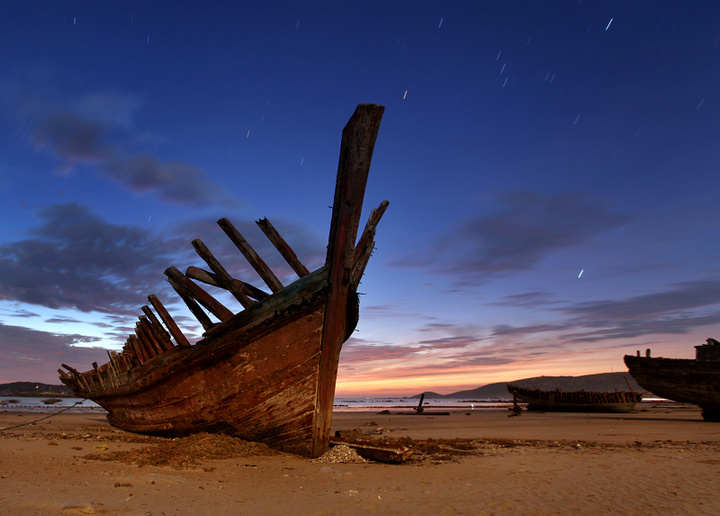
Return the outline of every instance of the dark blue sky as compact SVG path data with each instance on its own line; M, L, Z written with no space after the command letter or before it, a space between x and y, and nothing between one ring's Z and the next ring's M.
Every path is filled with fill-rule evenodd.
M83 369L123 344L148 293L159 292L192 336L200 331L169 291L162 273L167 266L202 265L188 242L199 236L222 256L237 278L254 280L213 221L228 216L275 266L283 266L251 222L268 216L310 268L324 260L341 130L357 104L369 102L386 105L366 195L366 211L388 198L391 204L377 232L377 248L362 284L361 324L342 356L337 394L443 392L535 375L576 374L623 370L622 355L651 347L655 355L692 356L692 346L720 333L720 216L716 207L720 191L720 6L714 2L334 2L265 2L250 6L220 2L25 2L0 3L0 335L0 381L27 380L56 382L55 370L61 361Z

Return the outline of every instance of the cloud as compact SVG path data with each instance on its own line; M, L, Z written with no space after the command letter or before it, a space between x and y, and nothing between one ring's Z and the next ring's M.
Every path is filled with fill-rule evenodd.
M388 360L405 359L422 351L416 347L396 345L376 345L363 343L359 343L357 339L350 339L343 347L341 354L341 360L343 364L363 363L383 361Z
M102 363L107 361L107 354L106 349L74 346L77 344L87 344L93 342L93 339L79 335L68 335L52 333L16 326L5 325L0 322L0 382L25 381L36 381L48 383L59 383L57 370L62 362L85 371L92 362Z
M112 91L102 91L83 95L74 100L73 111L84 118L100 122L104 125L110 127L132 128L135 116L142 103L140 97L133 95Z
M435 339L419 341L411 344L399 345L383 343L370 343L364 340L352 337L344 346L342 352L342 360L344 364L367 363L378 361L408 359L421 355L426 355L430 352L435 352L441 350L463 350L483 339L472 336L450 336Z
M154 193L162 200L173 203L206 206L224 202L230 202L230 198L225 191L208 180L206 171L199 167L189 164L175 161L167 162L160 162L153 155L144 154L132 156L117 156L105 162L101 168L101 172L136 193Z
M52 206L39 213L45 224L32 231L30 238L0 246L0 282L4 287L0 292L0 299L38 305L53 308L73 308L82 312L129 313L145 302L144 297L162 284L162 273L169 261L168 252L162 241L148 231L136 228L111 224L90 213L86 208L74 203Z
M545 306L562 315L563 322L526 325L522 326L498 325L493 328L493 336L500 337L513 336L519 339L535 336L539 333L555 332L560 343L581 343L633 338L655 334L686 334L699 327L715 324L720 320L720 311L716 307L720 306L720 281L706 280L672 284L668 289L618 300L605 300L585 302L561 306L559 301L545 302ZM511 296L520 300L547 299L540 291Z
M38 88L27 91L6 82L0 85L0 91L13 98L2 103L6 110L12 109L29 131L32 144L36 149L46 151L62 161L56 170L61 173L76 171L78 165L94 166L98 173L136 194L152 194L166 202L204 207L231 202L236 206L241 202L210 180L203 167L175 160L161 161L155 156L130 150L136 145L163 142L165 138L134 128L134 119L142 103L139 97L114 91L91 92L82 95L64 96Z
M550 254L579 244L627 222L626 216L609 211L599 202L581 193L566 193L555 195L546 195L530 192L520 192L507 195L503 200L500 209L489 215L470 220L444 238L437 240L433 248L424 253L406 257L394 264L400 266L414 266L429 269L434 272L456 275L463 281L526 270L533 267Z
M567 342L578 343L604 341L614 339L623 339L634 338L645 335L656 334L686 334L699 327L717 324L720 319L720 310L706 315L686 315L674 316L656 320L637 320L617 322L598 322L586 325L586 327L594 327L599 329L577 332L561 335L562 339Z
M673 284L669 290L636 296L617 301L609 300L587 302L578 304L563 310L567 314L583 319L600 320L646 320L669 314L677 313L681 311L720 304L720 281L708 280L704 281L686 282Z
M502 300L488 303L491 306L499 306L520 307L531 308L544 307L552 305L556 305L560 302L555 299L553 294L543 291L530 291L517 294L503 296Z
M562 312L570 316L575 327L589 329L589 331L579 331L562 336L566 340L574 342L589 342L612 339L631 338L651 334L682 334L687 333L698 327L716 324L720 318L720 281L714 280L674 283L668 290L635 296L621 300L606 300L582 303L562 309Z
M484 340L475 336L462 335L460 336L451 336L418 341L422 348L443 349L447 349L464 348Z
M137 227L112 224L100 218L83 206L71 203L51 206L38 213L43 223L28 232L26 238L0 246L0 300L37 305L53 309L73 309L80 312L105 314L104 321L98 322L96 316L85 322L105 330L105 337L114 342L122 342L132 330L141 306L147 304L147 294L157 293L190 339L201 334L198 322L191 316L182 302L167 283L163 271L173 264L183 271L190 265L209 268L196 254L191 244L192 239L200 237L233 276L267 290L252 268L214 221L206 218L187 221L159 234ZM257 251L287 285L296 277L277 251L252 221L235 221L236 227L252 241ZM298 253L309 267L324 257L324 249L307 228L290 224L279 224L279 228L290 243L300 242ZM238 311L242 308L224 290L203 286L223 303L227 299L229 309ZM78 314L50 316L45 321L60 325L76 324L84 319ZM16 317L38 316L25 309L5 310L9 314ZM248 237L250 228L257 233Z
M47 148L57 156L69 163L98 163L112 155L113 150L103 141L108 128L102 123L81 118L71 113L62 111L50 113L39 122L35 128L34 141L36 148Z
M563 323L559 324L541 324L522 326L498 325L493 327L493 336L504 336L527 335L535 335L541 332L548 332L565 330L569 327L567 323Z

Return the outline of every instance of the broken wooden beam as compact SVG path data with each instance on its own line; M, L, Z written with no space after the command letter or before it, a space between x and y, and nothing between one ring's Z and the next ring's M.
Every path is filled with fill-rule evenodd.
M141 309L147 318L150 324L150 328L152 332L156 337L164 350L168 350L173 348L169 333L163 328L160 322L152 311L148 306L144 305Z
M183 347L190 346L189 342L158 298L155 294L150 294L148 299L157 312L170 333L173 337L178 345Z
M413 450L405 446L400 446L387 444L375 441L367 440L360 441L356 440L347 440L335 437L329 440L330 444L335 445L344 445L349 447L356 451L361 457L379 462L398 464L405 462L413 455Z
M200 239L194 239L192 244L198 254L207 264L214 273L219 286L229 291L245 309L254 304L239 287L236 286L235 281L227 271Z
M191 311L206 330L215 325L197 304L199 303L222 322L231 318L234 314L204 290L185 276L176 267L170 267L165 272L169 282L187 304Z
M306 266L300 262L295 253L289 245L274 227L266 217L255 222L256 223L282 256L300 278L310 273Z
M189 266L186 271L185 275L189 278L214 286L222 288L221 282L216 274L194 266ZM268 297L268 293L250 284L234 278L232 278L237 288L241 290L246 296L257 301L259 301Z
M283 285L274 273L260 257L252 247L227 218L221 218L217 223L241 252L258 274L273 292L277 292L283 289Z

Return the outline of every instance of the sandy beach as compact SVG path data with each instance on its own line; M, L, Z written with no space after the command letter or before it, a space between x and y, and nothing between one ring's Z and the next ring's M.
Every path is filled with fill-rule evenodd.
M30 425L4 430L0 435L0 513L7 515L96 514L159 515L206 514L461 514L720 514L720 424L703 422L695 407L659 404L632 414L528 413L508 418L508 410L452 411L449 415L354 412L334 413L334 430L361 430L373 438L414 439L418 451L404 464L328 462L279 453L270 455L253 453L223 459L205 459L184 468L118 460L98 460L97 456L160 446L160 440L117 431L107 423L102 412L64 413ZM8 428L38 419L46 413L0 411L0 428Z

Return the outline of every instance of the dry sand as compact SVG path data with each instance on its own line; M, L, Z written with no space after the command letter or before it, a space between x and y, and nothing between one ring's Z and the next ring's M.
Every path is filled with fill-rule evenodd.
M188 469L88 459L87 454L107 454L149 446L146 439L111 428L101 413L63 413L46 420L0 433L0 515L125 514L129 515L348 514L622 514L720 514L720 423L704 423L697 408L665 405L626 415L604 414L523 413L521 417L509 417L506 410L453 412L447 416L342 412L334 415L334 429L347 430L358 428L375 437L410 437L417 440L462 438L445 452L418 453L406 464L320 462L285 454L208 459ZM38 419L43 414L0 412L0 429ZM456 455L450 450L464 444L473 448L470 454Z

